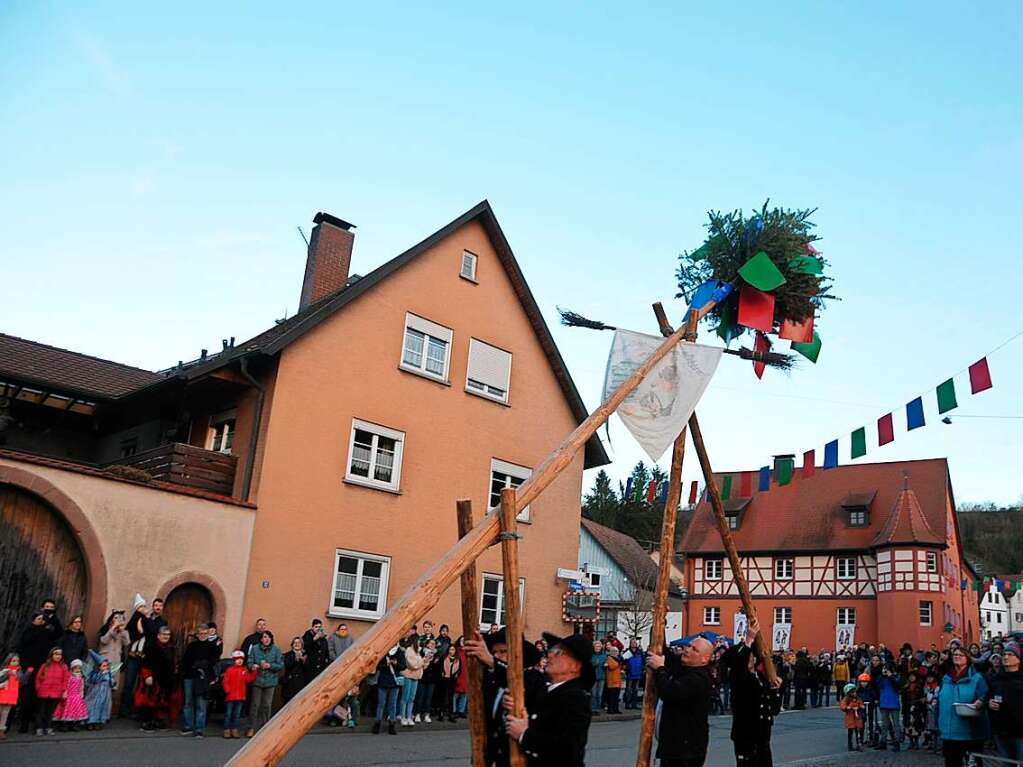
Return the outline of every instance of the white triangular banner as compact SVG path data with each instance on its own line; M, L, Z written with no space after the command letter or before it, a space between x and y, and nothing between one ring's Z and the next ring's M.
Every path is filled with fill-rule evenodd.
M643 381L623 402L617 410L618 416L653 461L657 461L682 431L715 371L723 349L681 341L657 363ZM603 397L604 401L648 359L663 342L665 338L619 329L615 333L607 365Z

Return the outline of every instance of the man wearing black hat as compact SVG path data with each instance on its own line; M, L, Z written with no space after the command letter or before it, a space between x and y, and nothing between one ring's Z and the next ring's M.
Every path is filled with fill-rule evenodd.
M591 717L591 706L589 692L596 679L590 660L593 652L591 642L580 634L561 638L545 633L543 636L549 647L546 674L550 682L545 691L531 707L527 701L525 717L512 716L513 701L505 699L507 733L518 741L531 767L584 767L585 750Z
M502 705L507 687L507 653L508 649L506 629L502 627L481 637L477 634L475 638L466 640L464 644L466 655L477 659L483 667L482 681L485 725L487 738L485 749L487 764L492 767L507 767L509 763L509 742L505 727ZM534 645L522 639L522 653L524 669L524 687L527 707L531 706L546 687L546 681L542 673L533 668L540 661L541 655Z
M653 671L656 691L662 707L656 756L660 759L660 767L701 767L705 761L709 736L708 714L710 710L712 685L708 667L713 654L713 644L701 635L685 646L677 659L672 655L670 665L666 665L665 657L651 652L647 658L647 666Z
M730 669L733 714L731 732L738 767L772 767L773 763L770 745L773 722L781 709L780 678L772 688L763 670L763 662L757 655L753 647L754 640L760 629L758 621L754 620L748 625L745 639L728 650L723 657Z

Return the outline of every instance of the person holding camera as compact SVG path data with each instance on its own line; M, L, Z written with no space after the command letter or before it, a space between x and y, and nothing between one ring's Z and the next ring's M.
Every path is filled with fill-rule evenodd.
M880 750L887 750L887 745L886 735L891 735L891 747L893 751L899 752L902 735L900 727L901 695L901 678L896 672L892 663L886 661L883 665L880 674L875 680L878 698L877 704L879 713L879 738L876 748Z

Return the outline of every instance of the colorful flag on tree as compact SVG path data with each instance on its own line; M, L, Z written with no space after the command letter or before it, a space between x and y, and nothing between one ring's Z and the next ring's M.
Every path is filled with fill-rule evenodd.
M775 296L759 290L749 285L744 285L740 291L738 318L738 323L746 327L767 332L772 332L775 303Z

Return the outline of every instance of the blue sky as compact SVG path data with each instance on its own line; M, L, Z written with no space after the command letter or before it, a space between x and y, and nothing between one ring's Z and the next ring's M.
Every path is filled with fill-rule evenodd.
M1018 8L980 3L812 3L657 5L392 6L179 4L152 12L84 3L7 3L0 10L0 198L0 331L152 368L168 366L232 335L242 339L296 308L305 255L296 227L308 230L318 209L358 224L354 271L365 273L486 197L492 202L550 325L559 304L635 330L654 329L649 304L662 299L677 319L673 272L678 251L700 244L707 209L751 208L768 198L788 207L819 207L815 220L841 296L817 322L826 344L819 364L757 382L747 364L725 358L699 410L713 460L720 469L755 469L776 453L804 451L839 436L868 425L868 461L948 456L957 500L1011 502L1020 498L1022 337L990 358L995 389L972 399L959 378L960 413L985 417L935 424L933 387L1023 327L1019 302L1023 152ZM587 405L597 404L610 335L553 328ZM895 443L878 450L871 434L875 418L923 392L933 425L907 435L898 409ZM641 451L613 422L614 476L624 476ZM684 476L699 475L691 457Z

